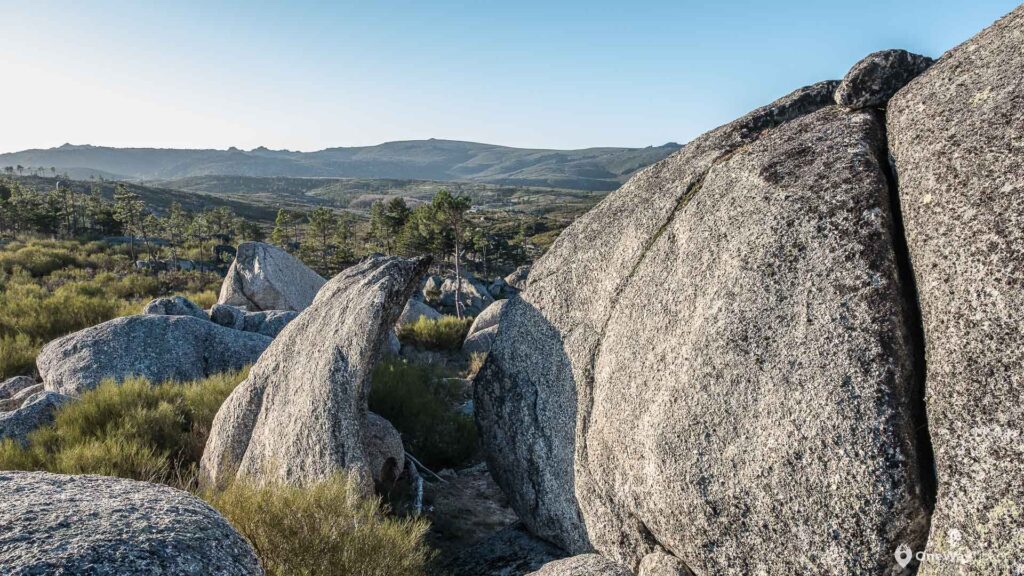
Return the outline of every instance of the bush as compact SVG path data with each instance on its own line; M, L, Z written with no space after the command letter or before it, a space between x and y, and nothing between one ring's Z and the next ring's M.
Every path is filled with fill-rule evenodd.
M153 385L143 378L132 378L119 385L109 381L82 395L79 401L62 406L57 412L53 425L30 433L28 446L23 448L9 441L0 445L0 469L42 470L71 474L98 474L175 484L190 483L200 459L214 417L219 407L234 388L247 374L243 372L222 374L192 383L168 383Z
M385 516L378 501L360 498L353 481L346 476L336 476L324 482L303 488L271 483L259 486L236 481L223 491L207 493L205 497L251 542L268 576L300 575L377 576L409 576L423 574L432 554L424 540L429 525L424 520L398 519Z
M17 375L30 373L34 369L35 359L42 344L34 340L23 334L0 336L0 381Z
M443 316L437 319L429 319L425 317L421 317L415 322L403 325L398 329L398 337L404 343L408 343L424 348L439 350L456 350L461 348L467 332L472 323L472 318L459 319L453 316Z
M68 250L63 248L34 245L29 245L0 253L0 269L10 273L17 267L25 270L35 277L44 276L61 268L75 264L79 264L78 258Z
M369 401L369 409L389 420L401 433L407 449L427 466L434 469L453 468L465 463L473 456L477 446L477 431L472 417L457 411L457 406L464 396L462 380L451 378L434 365L411 364L401 359L383 360L374 370Z

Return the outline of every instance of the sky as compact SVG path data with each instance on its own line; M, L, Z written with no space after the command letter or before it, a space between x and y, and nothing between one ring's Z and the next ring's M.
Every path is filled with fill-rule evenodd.
M824 79L839 78L860 58L876 49L901 48L936 57L1016 8L1017 2L996 0L776 1L596 0L277 2L46 0L0 0L0 152L58 146L66 142L121 147L318 149L424 138L457 139L532 148L637 147L685 141L797 88Z

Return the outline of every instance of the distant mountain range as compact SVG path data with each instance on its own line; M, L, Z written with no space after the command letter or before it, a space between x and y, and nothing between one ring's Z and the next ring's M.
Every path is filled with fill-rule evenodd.
M468 142L432 139L386 143L367 147L332 148L314 152L297 152L259 148L247 151L237 149L217 150L118 148L66 144L57 148L28 150L0 155L0 167L20 165L29 168L41 167L47 172L51 167L78 175L93 174L107 178L138 180L165 180L201 176L380 178L478 182L482 183L598 191L614 190L637 170L660 160L681 147L674 143L644 148L593 148L577 150L524 149Z

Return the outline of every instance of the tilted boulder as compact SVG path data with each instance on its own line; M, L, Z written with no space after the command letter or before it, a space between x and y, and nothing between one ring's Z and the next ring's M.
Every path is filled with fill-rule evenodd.
M872 107L884 107L893 95L912 80L926 70L934 61L928 57L897 49L878 51L868 55L853 66L841 82L835 93L835 102L843 108L854 110Z
M892 99L887 110L890 147L899 181L900 199L908 247L913 264L926 339L928 427L935 454L938 490L927 551L942 556L942 563L923 563L919 575L937 575L948 569L960 574L1007 574L1024 572L1024 402L1024 332L1024 128L1024 6L947 54Z
M62 405L71 400L71 397L54 392L46 391L36 391L17 407L10 411L0 412L0 440L11 439L21 443L27 442L28 435L38 428L52 423L55 412Z
M28 376L14 376L0 383L0 400L7 399L18 393L19 391L37 384L33 378Z
M246 242L239 245L236 256L228 271L221 288L218 304L226 304L243 307L249 311L282 310L301 311L310 305L319 290L327 281L292 255L274 246L257 242Z
M118 318L65 336L47 344L36 358L37 367L47 390L75 396L95 387L108 378L118 381L134 376L144 377L155 383L166 381L190 381L227 371L237 370L256 361L272 340L267 336L225 328L212 322L188 316L139 315Z
M191 316L205 320L209 320L209 315L199 306L186 298L179 296L174 296L154 299L145 306L142 312L144 314L181 316Z
M547 563L539 570L531 572L529 576L633 576L632 572L621 565L609 560L598 554L590 553L575 556Z
M316 482L345 469L354 472L367 490L384 473L375 457L368 453L367 400L372 369L401 310L417 286L429 263L428 259L407 260L374 256L340 273L323 287L311 306L286 327L251 370L247 379L233 391L216 415L201 464L201 476L206 483L223 484L237 474L257 481L280 480L301 485Z
M893 568L893 551L900 543L921 546L928 521L918 466L910 321L896 263L883 128L872 112L847 113L831 105L835 82L810 86L695 140L671 157L644 170L568 228L533 269L528 290L505 306L496 343L476 381L476 414L489 465L523 521L537 533L575 552L592 548L635 571L648 554L665 551L698 574L795 573L885 573Z
M170 576L213 574L228 576L254 576L264 574L252 548L223 517L201 500L185 492L157 484L99 476L68 476L39 472L0 472L0 490L5 502L0 508L0 574L160 574Z

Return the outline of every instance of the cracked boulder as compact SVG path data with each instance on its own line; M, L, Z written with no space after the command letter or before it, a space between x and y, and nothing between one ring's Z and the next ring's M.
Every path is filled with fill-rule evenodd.
M415 291L429 263L427 259L405 260L397 258L373 257L340 273L323 287L312 304L280 333L257 363L252 368L247 379L234 390L215 416L201 464L203 482L221 485L237 475L258 481L275 480L301 485L317 482L345 469L354 473L368 493L376 481L386 480L387 472L401 469L401 443L392 427L375 422L367 407L371 373L392 328L410 295Z
M201 500L185 492L157 484L109 477L78 475L70 476L38 472L0 472L0 491L5 501L0 508L0 573L12 575L128 575L159 574L169 576L212 574L224 576L258 576L264 574L253 548L221 515Z
M885 573L893 568L892 552L902 541L921 546L928 525L915 442L911 322L897 268L883 128L874 112L845 112L832 105L836 82L807 87L691 142L673 156L644 170L567 229L532 270L528 290L506 305L495 344L476 382L476 415L489 466L527 527L573 553L593 549L635 571L647 555L660 551L677 559L676 568L702 574L790 573Z
M290 254L274 246L257 242L246 242L239 245L236 256L228 271L221 288L218 303L242 307L251 312L274 310L301 311L310 305L319 290L326 282L321 276Z
M874 107L885 107L890 98L899 90L927 69L934 62L931 58L898 49L878 51L868 55L853 66L841 82L835 93L835 101L841 107L852 110Z
M901 206L909 251L914 267L927 345L927 416L937 472L938 490L927 552L941 555L953 565L925 563L918 574L935 575L947 566L961 574L1024 574L1024 403L1024 246L1024 52L1024 10L1023 6L946 55L891 100L887 114L891 150L899 180Z
M268 336L234 330L190 316L138 315L117 318L54 340L45 346L38 355L36 363L46 389L74 396L96 387L105 379L120 381L135 376L147 378L151 382L198 380L218 373L237 370L256 361L271 342Z

